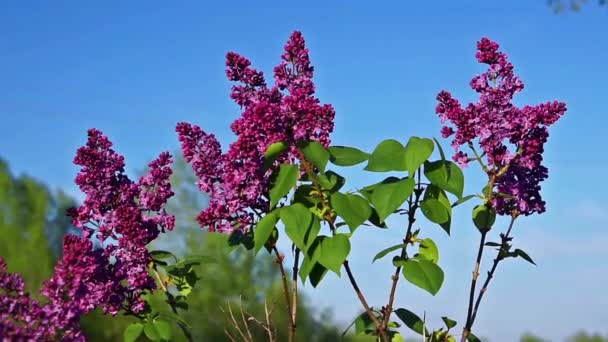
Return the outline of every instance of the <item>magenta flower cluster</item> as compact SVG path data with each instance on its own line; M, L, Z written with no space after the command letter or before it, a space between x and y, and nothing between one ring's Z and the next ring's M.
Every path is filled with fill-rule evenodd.
M313 70L303 36L300 32L294 32L287 42L281 63L274 68L275 85L269 88L262 72L250 67L250 60L232 51L226 55L227 78L239 84L232 86L231 97L243 110L241 116L232 123L231 128L238 138L229 147L227 153L222 153L220 145L214 135L205 133L200 127L187 123L179 123L176 128L186 162L190 163L199 180L199 188L210 195L209 206L198 215L198 223L211 231L230 232L236 229L246 231L253 222L254 211L266 211L268 207L268 197L269 177L279 163L293 162L299 157L296 146L298 142L315 140L326 146L330 143L329 135L332 131L335 112L331 105L322 105L315 95L315 86L312 80ZM270 169L264 168L264 154L270 144L281 141L288 145L288 150Z
M5 265L0 265L0 294L0 336L12 336L16 340L83 340L79 327L79 317L97 307L102 307L106 313L114 315L121 310L131 313L141 313L145 307L141 294L155 289L155 282L148 272L149 265L152 260L146 246L166 229L173 230L175 217L165 211L165 203L173 194L169 181L172 171L169 166L172 162L171 155L165 152L149 164L149 172L137 182L130 180L124 172L124 159L111 148L112 144L99 130L91 129L88 133L88 143L78 150L74 163L82 167L75 182L86 195L84 204L67 212L81 232L80 236L68 235L64 238L63 256L56 266L54 274L44 285L41 292L49 301L43 305L30 299L28 295L23 293L23 283L17 276L5 274ZM94 249L94 240L102 246Z
M473 78L469 84L479 95L478 103L469 103L465 108L447 91L441 91L437 97L439 103L436 110L443 123L450 122L453 126L444 126L441 131L444 138L454 136L452 144L456 151L453 159L462 166L466 166L469 161L474 160L472 156L461 150L461 146L469 146L473 149L476 142L480 146L482 156L485 155L490 174L495 176L496 191L508 196L499 196L494 199L495 208L500 215L511 215L515 209L519 214L527 215L545 212L545 204L540 194L540 183L548 177L548 169L542 164L544 145L548 137L548 127L557 121L566 111L565 103L555 101L533 106L517 107L511 102L515 94L523 90L524 86L521 80L514 74L513 66L507 59L506 54L498 51L500 45L484 37L477 45L477 61L490 66L486 72Z

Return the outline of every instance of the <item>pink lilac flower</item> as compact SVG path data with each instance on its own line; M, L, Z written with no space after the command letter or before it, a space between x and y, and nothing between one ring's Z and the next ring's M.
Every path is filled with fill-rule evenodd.
M335 112L331 105L322 105L314 95L313 71L303 37L300 32L294 32L286 44L281 63L274 70L275 85L269 89L262 72L253 69L249 60L233 51L226 55L226 74L229 80L239 82L232 87L231 97L242 109L241 117L232 122L231 129L237 136L237 140L230 145L226 153L222 153L219 142L213 135L205 133L200 127L187 123L179 123L176 128L186 161L190 163L198 178L199 189L209 194L209 206L198 215L198 223L211 231L231 232L236 229L246 231L254 221L252 216L255 211L264 211L268 209L268 189L270 176L280 163L295 162L299 156L296 146L299 142L314 140L328 147L330 141L329 135L332 131ZM269 145L280 141L284 142L289 146L287 152L268 169L264 167L264 153Z
M507 59L506 54L498 51L498 44L484 37L477 45L477 58L479 62L490 66L486 72L473 78L470 83L471 88L479 94L479 100L464 107L446 91L441 91L437 97L438 103L436 111L443 123L450 122L454 127L444 126L441 131L443 138L454 136L452 144L456 152L453 159L464 167L473 158L459 148L464 145L468 146L477 143L485 156L491 173L498 176L495 183L498 192L509 195L495 198L494 202L497 212L503 215L509 215L515 210L521 214L527 215L545 212L545 203L540 195L540 183L548 177L548 170L542 164L542 156L544 145L548 137L548 127L556 122L566 111L566 104L556 101L534 106L517 107L511 102L515 94L522 91L524 87L523 83L514 73L513 66ZM506 167L507 171L500 176L498 172Z
M140 295L154 290L156 285L147 271L151 258L146 246L162 232L173 229L175 217L166 213L165 204L173 194L169 181L172 171L169 166L172 162L171 155L165 152L149 164L149 172L136 183L130 180L124 173L124 158L111 149L112 143L98 130L91 128L87 144L78 150L74 162L82 167L75 181L86 195L83 205L68 212L73 220L73 224L81 230L81 236L67 235L64 239L62 259L57 263L53 276L44 283L41 294L48 298L48 303L41 305L23 292L23 281L16 275L7 275L4 263L0 259L0 335L11 341L31 340L44 341L82 341L84 337L79 327L80 317L99 306L107 313L114 315L121 310L136 313L141 312L146 305ZM92 237L101 242L102 248L94 249Z
M29 294L24 292L24 282L18 274L11 274L7 272L7 267L2 258L0 258L0 337L2 342L15 341L85 341L84 336L79 328L78 320L71 317L69 312L61 312L56 304L52 302L43 304L31 298Z

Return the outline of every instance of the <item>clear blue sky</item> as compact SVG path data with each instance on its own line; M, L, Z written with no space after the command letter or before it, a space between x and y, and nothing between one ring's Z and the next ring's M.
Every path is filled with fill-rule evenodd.
M452 90L462 101L475 99L467 84L473 75L482 71L474 59L475 42L484 35L498 41L510 57L527 87L516 102L529 105L557 98L568 103L569 112L552 130L546 153L550 176L543 189L548 205L548 213L525 220L516 229L516 244L527 248L539 266L533 267L520 260L505 262L490 290L477 323L478 332L495 342L515 340L525 329L558 341L579 328L608 333L608 297L603 289L608 281L608 193L606 151L608 52L608 9L589 4L581 13L554 15L544 0L472 1L308 2L271 1L182 2L181 6L165 7L159 2L138 2L102 7L92 2L63 2L3 1L0 5L0 156L8 160L14 172L24 172L76 194L72 181L77 170L71 163L76 148L85 142L87 128L96 127L108 134L125 157L131 173L163 150L175 150L178 146L174 129L176 121L191 121L218 135L225 146L234 139L228 125L240 114L228 96L230 85L224 77L224 54L231 49L244 54L268 74L279 59L284 42L294 28L304 32L316 70L316 81L322 102L333 104L337 111L334 143L354 144L370 151L380 140L391 137L406 140L410 135L439 136L440 124L434 113L436 93L443 88ZM468 207L456 212L453 236L448 238L437 229L427 229L440 246L447 281L436 298L402 282L398 303L421 314L425 309L430 322L439 327L439 317L446 314L462 323L477 234L469 223ZM375 253L403 235L397 220L392 231L360 230L354 241L352 261L372 304L385 303L390 265L386 262L370 270L368 264ZM330 275L319 291L312 294L315 303L334 306L337 319L346 323L360 308L345 279ZM469 179L479 175L479 169L467 169Z

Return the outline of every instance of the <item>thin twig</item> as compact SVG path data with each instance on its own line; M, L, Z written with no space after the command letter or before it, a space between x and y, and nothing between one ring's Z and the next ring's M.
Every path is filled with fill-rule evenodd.
M242 320L246 331L251 341L252 340L253 342L253 337L250 330L246 318L245 320L245 315L244 310L242 304L242 298L240 295L239 300L239 304L241 315Z
M280 254L276 246L273 246L273 250L277 258L276 262L279 266L281 274L283 286L283 289L285 296L287 307L289 326L289 341L293 342L295 337L294 332L295 334L295 324L293 321L292 313L292 309L287 278L285 270L283 266L283 258Z
M479 247L475 265L473 273L472 278L469 297L469 302L467 312L467 317L465 325L463 330L463 334L461 338L461 342L465 342L467 338L471 331L472 322L471 321L472 316L473 304L475 299L475 295L477 280L479 275L479 271L482 259L485 240L488 231L482 231L481 234Z
M377 318L368 304L355 279L349 266L348 259L343 264L346 271L351 284L363 306L366 312L375 325L381 337L384 342L389 342L390 340L387 334L382 328L382 324Z
M291 325L292 333L295 340L296 332L297 321L298 289L298 281L299 262L300 250L296 247L295 251L294 262L292 272L292 298L291 317L292 317L291 321L293 324Z
M517 216L513 215L510 222L507 232L502 237L501 245L497 255L493 262L492 269L488 272L487 277L478 295L474 308L470 324L471 328L476 318L479 307L484 294L486 293L490 282L493 277L497 267L500 261L504 259L501 254L504 248L506 248L510 234Z

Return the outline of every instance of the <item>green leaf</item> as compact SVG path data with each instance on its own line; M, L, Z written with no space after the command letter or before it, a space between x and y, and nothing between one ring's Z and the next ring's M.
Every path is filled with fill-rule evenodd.
M418 257L432 262L437 264L439 260L439 254L438 249L434 241L430 238L426 238L420 242Z
M161 260L166 259L172 257L172 258L177 259L172 253L167 251L161 250L155 250L150 252L150 256L155 259L157 260Z
M279 172L269 193L270 197L270 207L274 208L281 198L283 198L296 184L299 174L299 170L297 166L293 165L286 164L282 164L279 169Z
M457 322L445 316L441 317L446 326L448 330L456 326L457 324Z
M348 237L344 234L338 234L332 237L323 237L315 251L315 254L319 252L317 260L320 264L339 275L340 275L340 270L350 251L351 246Z
M434 141L438 148L440 155L442 161L445 161L446 159L444 151L441 145L437 139L435 138L433 138Z
M124 342L133 342L137 340L137 339L141 334L143 330L143 325L140 323L131 323L125 330L123 335L124 339Z
M450 161L438 160L440 161L429 162L425 162L424 173L427 178L433 184L448 192L449 192L460 198L462 197L464 188L464 175L458 165Z
M372 208L372 213L369 219L369 222L373 224L375 226L379 228L383 228L384 229L388 228L388 227L385 222L381 222L376 209L374 208Z
M489 231L495 222L496 216L496 212L493 208L483 204L475 207L472 214L473 221L476 227L482 232Z
M160 336L155 326L152 322L147 322L143 329L146 336L147 337L152 341L156 341L160 340Z
M352 232L353 232L363 223L371 217L372 209L367 200L357 195L351 194L344 194L337 192L330 196L330 204L336 212L347 224Z
M280 217L285 226L285 233L300 250L306 251L307 247L306 234L311 226L313 216L309 209L300 203L294 203L296 204L281 208Z
M431 185L426 188L423 201L421 204L421 209L426 217L431 221L437 223L445 230L448 235L450 234L451 218L452 210L450 202L444 190L435 185ZM439 201L445 209L438 207L434 201L427 202L422 208L422 204L426 201L431 199L435 199ZM444 217L447 213L447 219ZM442 221L444 222L437 222Z
M270 212L260 219L256 225L254 232L254 253L257 254L261 248L265 245L268 239L271 235L276 224L278 219L276 212Z
M450 219L450 215L448 210L438 199L432 198L427 198L421 202L420 208L425 217L432 222L439 224L446 223Z
M369 154L358 149L357 148L341 146L332 146L328 148L330 155L330 161L334 164L338 166L353 166L363 162L369 158Z
M399 141L392 139L388 139L379 143L370 156L365 170L370 171L377 172L400 171L405 171L407 168L405 164L405 149Z
M469 200L475 197L478 197L475 195L468 195L459 199L450 206L453 208L468 201Z
M421 335L425 332L425 336L429 336L429 334L424 327L424 322L417 315L410 311L402 308L394 310L395 313L403 323L413 331Z
M409 173L410 177L413 177L414 172L430 157L434 149L433 140L425 138L411 137L408 142L405 148L405 164Z
M315 263L310 272L309 277L312 286L316 288L321 281L327 273L329 271L324 266L319 263Z
M383 184L392 183L397 182L401 180L401 178L391 176L386 178L380 182L367 186L359 190L359 194L360 193L366 198L370 201L374 190L379 186Z
M264 168L267 169L271 166L274 162L287 148L287 144L281 141L280 141L269 145L265 153L264 154Z
M316 141L307 142L301 146L301 150L303 154L305 159L310 162L319 169L320 172L324 172L330 157L330 154L327 150L323 145Z
M153 324L159 337L163 340L167 340L167 341L171 339L172 332L171 331L171 327L169 323L163 320L154 320Z
M355 326L355 334L358 335L364 335L369 330L374 329L374 324L372 320L369 316L367 312L363 312L356 318L354 322Z
M534 265L536 265L534 261L532 259L527 253L520 249L515 249L513 252L515 255L520 257Z
M378 185L373 191L371 198L371 202L376 209L381 223L382 222L397 209L402 205L413 192L415 186L415 182L413 178L406 178L398 181L383 183Z
M444 274L441 268L433 262L422 259L407 259L403 265L403 274L406 279L413 284L425 290L435 296L441 288L444 278Z
M374 262L382 258L388 254L392 252L400 249L405 247L407 245L405 244L399 244L392 246L385 249L380 252L374 257L372 262Z
M473 334L472 333L469 333L468 337L467 335L467 341L470 342L483 342L480 339Z
M320 174L318 178L320 184L324 189L328 190L332 193L338 191L345 183L345 178L338 174L332 171L328 171L324 174Z

